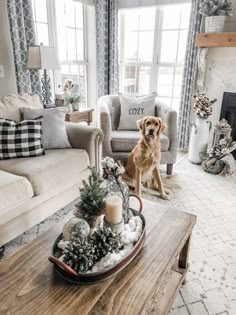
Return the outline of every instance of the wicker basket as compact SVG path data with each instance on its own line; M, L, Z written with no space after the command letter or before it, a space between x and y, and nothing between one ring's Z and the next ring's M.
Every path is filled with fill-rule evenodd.
M205 31L206 33L223 32L224 28L225 18L225 16L210 16L205 18Z

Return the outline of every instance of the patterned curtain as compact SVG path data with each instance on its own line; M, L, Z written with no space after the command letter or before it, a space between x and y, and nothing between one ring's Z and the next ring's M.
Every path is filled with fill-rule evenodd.
M194 87L195 75L197 63L197 48L194 44L195 36L196 33L200 32L201 20L201 16L198 11L200 0L192 0L192 10L190 20L189 30L186 51L184 70L183 77L181 98L179 115L178 128L178 144L180 149L186 149L188 148L190 132L190 119L192 103L192 98Z
M119 71L118 48L118 0L96 0L96 36L97 58L97 94L98 98L104 95L109 94L117 94L119 91Z
M14 60L15 64L16 80L18 93L26 92L41 95L41 84L39 75L38 71L26 70L27 58L27 50L30 45L34 45L36 40L35 35L33 17L32 7L31 0L7 0L8 12L8 16L9 20L11 37L13 48Z

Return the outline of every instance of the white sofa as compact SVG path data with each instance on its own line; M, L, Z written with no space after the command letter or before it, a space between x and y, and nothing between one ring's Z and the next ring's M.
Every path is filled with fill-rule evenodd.
M103 135L101 129L72 123L66 123L66 127L69 140L73 149L61 149L47 150L45 156L12 159L8 160L0 160L0 246L6 243L46 218L75 199L79 196L79 187L83 179L87 178L89 174L88 166L94 166L98 169L100 161L99 161L101 146ZM18 121L22 119L20 111L20 107L26 107L41 108L42 106L37 96L32 96L28 94L21 95L12 95L0 98L0 118L6 118Z

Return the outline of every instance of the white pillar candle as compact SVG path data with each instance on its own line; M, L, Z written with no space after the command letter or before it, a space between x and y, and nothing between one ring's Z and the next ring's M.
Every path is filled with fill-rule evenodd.
M106 199L105 218L108 224L117 224L121 222L122 220L122 216L123 202L121 198L117 196L111 196Z

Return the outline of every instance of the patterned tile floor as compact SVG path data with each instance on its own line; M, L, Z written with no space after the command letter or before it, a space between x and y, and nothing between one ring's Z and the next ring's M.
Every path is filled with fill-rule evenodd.
M190 269L187 276L187 281L178 294L170 314L175 315L236 315L236 178L225 178L205 173L200 166L189 163L187 159L184 159L175 166L174 176L166 176L164 180L166 184L170 186L170 196L168 201L160 200L156 192L148 190L144 193L144 197L162 204L167 204L181 211L186 211L195 214L198 218L196 226L193 233L190 256ZM67 214L74 207L72 203L49 218L7 244L4 259L11 255L42 232L49 228Z

